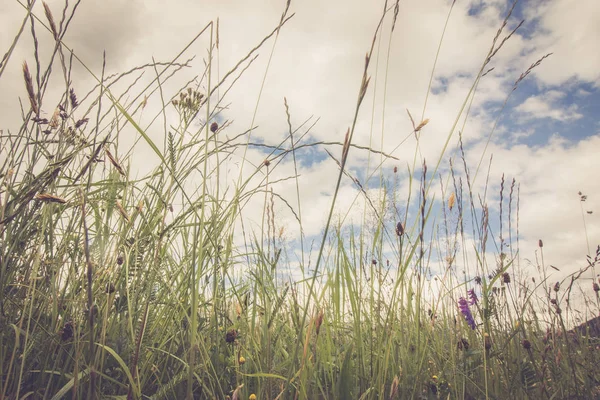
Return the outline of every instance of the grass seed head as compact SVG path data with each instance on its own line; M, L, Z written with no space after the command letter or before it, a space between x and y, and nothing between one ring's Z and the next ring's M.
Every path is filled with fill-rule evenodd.
M455 195L453 191L450 196L448 200L448 207L451 211L452 210L454 205L455 205Z
M428 124L429 120L430 119L426 118L415 128L415 132L419 132L422 128Z
M390 400L396 397L398 393L399 384L399 380L398 376L395 376L392 382L390 390L390 394L389 398Z
M54 19L51 11L49 7L46 2L43 2L44 9L46 17L48 20L54 39L57 40L59 36L58 33Z
M67 202L65 199L46 193L41 193L37 195L36 194L35 199L44 202L46 202L64 204Z
M33 83L31 75L28 66L25 61L23 64L23 71L26 88L31 106L33 111L37 116L39 113L39 111L33 87Z

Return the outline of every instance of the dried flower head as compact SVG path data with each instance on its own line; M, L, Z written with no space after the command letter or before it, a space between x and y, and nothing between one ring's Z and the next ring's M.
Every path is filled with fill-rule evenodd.
M427 118L420 122L420 124L415 128L415 132L419 132L424 126L428 124L429 120L428 118Z
M234 329L230 329L232 330L227 331L225 339L227 343L233 343L237 337L238 334L236 330Z
M398 222L396 226L396 235L399 236L403 235L404 231L404 228L401 222Z
M599 292L600 290L600 285L599 287L598 283L594 282L593 285L593 289L595 292Z
M271 163L268 159L265 159L263 162L263 164L267 167L269 167Z
M50 128L55 129L59 126L59 118L63 118L61 116L62 113L58 107L54 112L48 124Z
M218 126L217 122L213 122L210 126L210 130L213 134L214 133L218 130L219 126Z
M554 291L557 292L560 290L560 282L556 282L553 288Z
M448 207L451 211L452 210L454 205L455 205L455 195L453 191L450 196L448 200Z
M543 248L543 243L542 239L539 239L538 244L539 247L542 248Z
M522 345L525 350L530 350L531 348L531 344L529 340L525 339L522 341Z
M503 276L503 282L507 284L510 283L511 280L510 275L508 272L504 272L502 276Z

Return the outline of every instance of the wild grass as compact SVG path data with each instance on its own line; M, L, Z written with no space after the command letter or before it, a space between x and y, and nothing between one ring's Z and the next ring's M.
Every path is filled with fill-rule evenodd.
M447 399L564 398L600 398L597 326L573 327L579 320L569 300L582 270L555 284L550 282L540 239L536 265L538 280L527 277L518 252L519 184L514 180L485 186L499 197L499 230L492 227L486 194L473 193L473 178L464 155L459 123L468 113L478 84L494 56L513 33L500 28L447 137L442 155L432 162L422 160L418 145L421 133L427 129L426 108L405 134L418 143L408 175L385 174L382 161L394 159L393 153L353 144L359 112L372 83L370 69L386 17L395 22L399 4L385 5L365 61L351 127L339 142L302 142L315 120L294 128L286 99L288 138L277 144L253 143L254 122L245 132L234 132L222 118L224 97L256 58L256 51L272 40L271 56L278 36L290 18L288 1L279 25L218 81L214 69L218 45L218 24L211 22L172 61L147 64L113 76L88 70L98 84L82 97L69 77L74 63L87 68L62 40L79 2L65 6L59 22L44 3L44 17L29 12L22 25L29 25L35 48L22 67L26 98L19 130L4 129L1 136L0 197L0 399L59 398L364 399L439 398ZM330 211L314 254L305 239L299 184L302 172L296 153L308 147L324 148L340 167ZM179 90L169 93L167 83L189 65L181 56L201 36L210 42L204 71ZM361 226L347 225L333 211L343 179L351 179L365 208ZM369 153L369 162L380 176L377 198L345 165L356 151ZM279 236L275 202L284 206L296 218L300 231L299 244L286 248ZM278 194L273 172L284 158L293 162L296 194ZM145 145L159 160L141 178L135 174L137 147ZM44 95L56 73L65 86L59 102L51 105ZM584 290L589 316L598 314L598 283ZM50 34L55 46L43 68L37 37ZM22 35L22 27L2 60L0 78L9 79L4 72ZM160 104L148 127L139 123L148 101ZM246 157L248 148L265 148L265 161L255 166ZM230 162L242 163L238 177L228 180L224 172ZM130 148L122 144L123 132L135 132L137 139ZM246 207L258 196L264 200L261 212ZM142 72L156 76L145 87L137 83ZM589 270L600 261L600 249L589 255ZM399 194L400 179L419 189ZM160 129L164 143L155 143L149 129ZM515 82L516 86L547 56L543 56ZM448 159L446 149L459 142L457 155ZM167 112L177 114L176 124L168 123ZM440 179L440 166L449 165L447 176ZM431 195L440 184L441 200ZM479 174L484 154L473 175Z

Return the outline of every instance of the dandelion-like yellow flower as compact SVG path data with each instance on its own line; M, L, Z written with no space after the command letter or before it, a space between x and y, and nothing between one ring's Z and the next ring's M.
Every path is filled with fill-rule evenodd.
M239 360L239 364L242 365L246 362L246 359L242 356L240 356L238 362Z
M438 380L438 376L437 375L433 375L432 378L432 380L437 381Z
M256 400L257 398L258 397L254 394L252 394L249 396L249 400Z

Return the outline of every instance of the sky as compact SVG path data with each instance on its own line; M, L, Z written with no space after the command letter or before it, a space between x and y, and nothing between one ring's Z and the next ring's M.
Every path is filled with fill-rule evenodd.
M376 41L368 72L371 80L359 113L352 143L387 153L395 158L382 159L381 155L353 148L348 157L348 170L374 200L380 196L380 179L394 183L402 204L411 189L416 199L418 184L408 187L408 176L420 178L424 159L431 175L436 166L444 186L449 184L449 159L453 160L457 176L464 176L457 137L460 130L474 194L488 205L495 237L499 237L500 183L504 174L504 219L511 180L519 186L519 247L523 266L539 257L538 240L543 239L544 261L558 268L552 279L558 280L586 266L586 258L600 243L600 186L597 179L600 168L600 52L600 2L593 0L525 0L518 2L495 46L523 20L522 24L485 67L491 69L478 83L474 96L468 95L512 2L497 0L401 0L392 33L393 1ZM302 142L341 142L352 121L367 54L385 2L372 0L292 0L288 15L294 14L277 35L259 50L259 55L227 94L221 93L227 106L217 120L231 123L223 133L231 137L256 125L250 142L276 145L286 140L288 129L284 97L288 104L293 128L312 126ZM106 0L101 3L82 0L65 41L96 75L100 75L105 50L107 75L156 60L168 61L180 52L209 22L219 20L219 48L216 53L216 78L221 77L277 26L286 5L283 0L207 1ZM309 243L321 236L339 169L321 147L310 147L298 153L301 170L299 179L304 233ZM28 26L0 80L0 129L17 129L20 122L11 117L20 114L18 99L27 99L20 68L24 60L34 66ZM353 180L343 179L335 216L346 217L346 223L362 224L365 201ZM0 3L0 51L6 52L18 30L26 10L15 0ZM188 69L164 88L174 97L183 83L202 72L210 35L204 34L184 53L182 60L197 55ZM284 204L277 202L275 207L286 241L297 247L300 230ZM72 79L80 92L91 90L96 82L82 67L74 66ZM271 169L271 180L294 176L294 164L289 156ZM297 208L295 180L287 180L272 187ZM152 158L151 150L142 148L132 159L133 166L143 170ZM263 147L251 147L247 154L250 165L259 165L268 155ZM415 140L407 109L417 124L426 117L429 121ZM433 181L430 194L441 205L440 179ZM49 0L48 4L58 20L65 2ZM49 33L40 34L40 55L48 54ZM515 83L528 68L550 52L514 89ZM150 126L147 134L158 140L161 126ZM33 12L43 20L43 5L38 1ZM341 146L326 147L339 160ZM417 218L415 209L409 209L409 220ZM491 258L498 256L498 249L489 249ZM248 207L262 207L260 198ZM503 222L504 237L508 237L507 221ZM453 191L450 182L445 195ZM588 197L583 203L579 192Z

